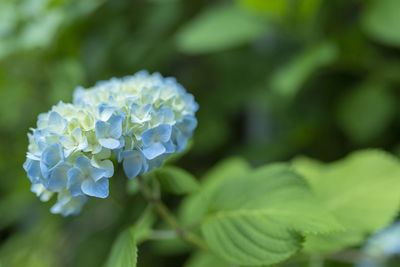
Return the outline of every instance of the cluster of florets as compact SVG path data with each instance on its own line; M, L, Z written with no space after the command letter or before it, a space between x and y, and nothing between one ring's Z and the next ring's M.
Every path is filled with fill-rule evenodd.
M114 175L114 165L110 159L113 154L118 162L122 162L124 172L129 179L145 173L161 164L163 160L173 153L179 153L185 148L187 141L192 135L197 123L195 116L198 106L193 97L173 78L164 78L158 73L152 74L142 71L132 76L100 82L93 88L86 89L79 87L74 92L73 104L60 103L52 107L51 111L39 115L36 129L28 134L29 142L27 157L24 167L32 184L31 190L37 194L43 202L49 200L54 194L58 194L56 204L51 208L51 212L60 213L65 216L79 213L89 196L105 198L109 195L109 179Z

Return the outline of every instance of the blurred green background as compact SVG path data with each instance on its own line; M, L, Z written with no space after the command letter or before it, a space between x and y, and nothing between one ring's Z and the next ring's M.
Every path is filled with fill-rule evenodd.
M74 88L79 85L90 87L97 81L132 74L143 69L175 77L196 99L200 106L197 116L199 123L191 150L176 163L200 178L208 168L227 156L240 155L256 166L266 162L288 160L301 153L325 161L335 160L354 150L367 147L381 147L396 154L400 154L400 112L398 104L400 97L400 0L244 0L230 1L170 0L0 0L0 266L100 266L105 260L116 234L127 225L134 223L147 204L122 177L115 177L112 185L116 200L126 204L121 210L112 200L90 200L80 215L68 218L50 214L51 203L41 203L30 190L30 182L22 168L28 143L26 135L30 127L34 127L38 114L46 111L59 101L70 102ZM179 242L146 242L139 247L139 266L182 266L187 258L187 248ZM165 194L165 201L174 208L179 198Z

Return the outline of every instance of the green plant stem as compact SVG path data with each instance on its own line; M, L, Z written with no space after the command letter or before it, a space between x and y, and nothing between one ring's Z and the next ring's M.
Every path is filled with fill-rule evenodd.
M152 231L149 236L149 239L158 240L168 240L175 239L178 237L176 231L174 230L152 230Z
M144 181L141 175L137 176L138 182L140 186L141 191L145 198L153 205L155 209L159 214L176 232L179 237L186 242L197 247L201 249L208 249L207 245L203 239L195 234L186 230L180 225L175 217L165 204L157 197L153 193L152 191Z

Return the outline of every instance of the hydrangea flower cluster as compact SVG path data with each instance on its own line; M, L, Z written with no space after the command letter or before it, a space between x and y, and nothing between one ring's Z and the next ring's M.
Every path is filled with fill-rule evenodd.
M59 213L65 216L79 213L89 197L107 198L109 191L109 179L114 175L114 167L110 157L115 154L117 160L122 163L125 174L130 179L159 166L172 152L181 153L197 125L195 116L198 106L193 97L173 78L164 78L158 73L150 74L144 70L132 76L99 82L93 88L85 89L81 87L76 88L73 97L73 104L59 103L48 112L39 115L36 129L28 134L29 140L27 159L23 166L32 184L31 190L43 201L47 201L56 193L58 202L51 208L51 213Z

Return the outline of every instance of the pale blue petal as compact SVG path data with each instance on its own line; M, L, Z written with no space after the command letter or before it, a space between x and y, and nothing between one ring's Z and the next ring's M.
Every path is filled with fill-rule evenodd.
M107 174L107 170L105 169L98 168L94 167L90 167L89 169L90 173L91 176L94 181L96 182L102 178Z
M87 195L100 198L105 198L108 196L109 192L109 182L107 178L105 178L95 182L92 179L88 179L82 182L81 190Z
M169 153L170 154L174 152L175 152L175 148L173 143L170 139L168 142L163 143L163 144L165 148L165 153Z
M66 188L68 179L67 175L68 171L71 167L71 165L64 163L59 163L51 172L48 180L47 187L48 190L53 192L57 192L64 188Z
M145 104L154 103L155 95L153 94L145 94L143 95L142 96L142 102Z
M125 146L125 139L122 135L119 139L120 144L118 148L122 148L121 147Z
M177 148L177 152L179 153L183 151L186 146L187 142L187 138L183 134L178 128L174 127L172 136L174 137L172 138L174 143Z
M94 144L92 149L92 153L95 154L99 153L102 149L103 147L99 144Z
M71 132L72 136L76 139L74 140L78 140L76 141L80 140L82 137L82 132L81 128L77 127Z
M76 150L73 148L69 149L65 149L64 151L64 155L66 159L67 158Z
M147 160L144 158L143 159L143 164L141 172L141 174L144 174L150 170L150 167Z
M143 159L142 155L139 151L133 150L135 151L126 151L122 152L122 155L124 159L123 164L123 168L125 173L128 178L133 178L137 176L140 172L142 168L143 163Z
M123 158L122 158L121 154L122 152L122 148L118 148L118 149L113 150L113 152L116 156L117 158L117 162L120 163L121 163Z
M96 159L100 159L101 160L110 158L111 154L111 150L104 148L103 147L99 153L95 153L94 152Z
M154 128L144 131L142 135L142 139L144 146L149 146L153 144L153 143L166 142L170 140L172 129L171 125L167 124L162 124Z
M61 204L61 205L65 205L66 204L72 199L71 195L67 192L65 191L63 191L58 194L57 202Z
M74 140L71 136L67 135L62 135L64 136L59 136L58 138L61 144L66 148L70 148L74 146L75 145L75 141Z
M63 210L63 205L61 203L57 202L51 207L50 212L54 214L61 214ZM67 216L66 214L65 216Z
M99 112L102 120L105 121L109 120L109 119L112 115L115 109L105 104L101 104L99 108Z
M37 143L40 149L41 150L47 149L46 148L47 146L45 134L45 131L41 130L35 130L33 134L35 142Z
M140 147L138 147L136 148L141 155L143 160L142 165L142 169L140 173L143 174L144 174L149 170L149 166L148 161L145 157L143 151Z
M105 170L104 177L105 177L109 178L113 176L114 172L114 166L112 162L113 161L107 160L103 160L101 161L97 161L97 163L98 167Z
M157 113L157 117L159 121L159 122L164 123L168 122L172 122L174 119L175 114L174 114L173 110L169 107L162 107Z
M152 106L151 104L147 104L143 106L142 105L141 112L144 116L145 115L149 114L152 110Z
M165 151L165 146L160 143L154 143L154 144L150 146L143 149L143 153L147 159L153 159L158 156L164 153Z
M104 147L110 149L115 149L119 147L120 145L120 140L112 138L102 138L98 139L99 143Z
M163 154L153 159L148 161L148 169L150 170L157 167L161 166L162 162L171 154Z
M82 171L78 168L71 168L68 172L67 174L68 178L67 188L69 188L72 196L82 195L83 194L81 190L81 184L84 179L84 175Z
M73 94L73 101L75 104L79 104L84 103L85 91L86 91L83 87L79 86L75 88Z
M120 138L120 137L122 133L122 123L124 119L124 116L122 115L115 116L114 114L108 121L109 125L110 123L109 137L115 138L116 139Z
M40 159L41 153L37 151L33 153L29 152L28 151L26 155L27 157L27 158L32 160L39 161L40 161Z
M63 216L75 215L79 213L82 209L83 205L87 200L88 198L85 196L80 196L74 197L68 196L68 198L66 202L59 199L55 205L53 205L50 211L55 214L60 214Z
M36 160L31 160L33 159L28 158L23 165L24 170L27 172L27 175L29 179L30 179L32 183L38 183L42 176L40 166L40 161Z
M134 76L139 78L140 77L142 79L146 78L150 76L149 72L146 70L141 70L137 72L137 74L136 72Z
M172 129L171 125L167 124L160 124L156 129L157 131L161 142L166 142L170 139L171 135Z
M80 213L84 204L85 204L88 198L87 197L82 195L83 196L77 196L72 198L66 207L64 207L64 208L61 214L62 214L62 216L76 215Z
M153 142L156 136L156 132L154 127L153 129L149 129L143 132L142 135L142 141L144 146L150 146Z
M97 121L95 125L95 134L98 139L102 138L106 138L109 137L109 133L110 127L109 123L108 123L104 121Z
M90 160L86 157L82 156L78 156L75 161L75 163L76 167L77 167L83 171L87 169L91 166L91 164Z
M193 134L193 130L197 127L197 121L195 117L193 116L185 116L185 117L181 119L181 121L176 124L176 125L181 132L188 138L189 137Z
M50 130L54 131L58 133L63 133L65 130L67 123L66 121L61 115L54 111L50 112L48 122L48 123Z
M151 119L150 113L152 110L152 106L151 104L141 105L136 104L132 104L131 109L131 121L134 123L142 123Z
M52 168L59 162L63 159L63 152L61 146L57 143L53 143L53 144L47 147L42 153L40 162L40 166L42 173L43 177L47 177L51 168Z
M59 162L63 159L63 155L61 146L57 143L53 143L53 144L47 147L42 153L41 158L41 162L50 168L53 167Z
M80 151L81 151L85 150L88 146L88 141L86 136L84 136L82 142L78 145L77 150Z
M134 123L141 123L144 121L142 119L138 117L134 114L132 114L131 117L131 122Z
M47 190L46 189L43 185L43 184L38 183L36 184L32 184L31 188L31 192L35 193L37 197L39 197L42 202L46 202L52 197L54 193Z
M37 116L37 128L42 129L47 127L48 125L48 120L49 114L47 113L42 113Z

